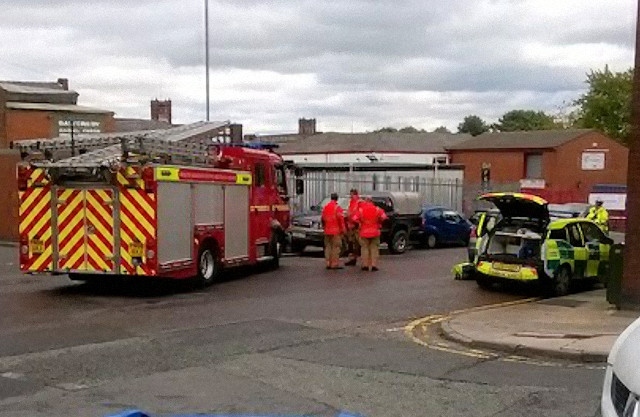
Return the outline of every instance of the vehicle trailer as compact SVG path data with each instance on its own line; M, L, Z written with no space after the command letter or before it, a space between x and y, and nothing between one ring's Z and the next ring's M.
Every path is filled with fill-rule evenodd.
M123 143L58 161L28 161L18 165L19 200L20 270L26 273L68 274L72 279L85 280L107 279L111 276L139 276L183 279L195 277L204 285L214 283L224 268L267 262L276 267L290 220L285 166L282 157L271 151L201 141L193 143L186 139L173 140L169 138L122 139Z

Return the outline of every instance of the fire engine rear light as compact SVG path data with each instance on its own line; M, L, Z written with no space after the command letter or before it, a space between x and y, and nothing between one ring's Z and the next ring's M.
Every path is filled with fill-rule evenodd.
M148 259L153 259L155 256L155 251L151 249L147 250L146 254Z
M18 190L21 191L25 191L28 187L28 180L31 173L31 171L30 167L23 165L18 165L17 168L16 174L18 182Z
M154 169L151 167L145 167L142 171L141 177L144 182L144 189L146 193L150 194L154 192L156 182L154 174Z
M21 254L24 255L28 255L29 249L27 245L21 245Z
M472 238L476 238L477 236L477 231L476 227L472 227L470 231L470 237Z

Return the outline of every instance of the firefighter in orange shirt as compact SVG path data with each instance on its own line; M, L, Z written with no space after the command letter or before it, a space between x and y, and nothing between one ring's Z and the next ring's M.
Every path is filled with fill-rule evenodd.
M324 241L326 269L343 269L339 264L340 253L342 246L342 236L345 230L344 213L343 209L338 204L338 193L332 193L330 202L323 208L321 218L324 231Z
M378 271L377 262L378 264L381 227L383 222L387 217L384 211L375 205L370 197L360 206L358 218L360 225L359 231L362 263L362 270L374 271Z
M347 229L345 234L347 246L348 260L344 265L355 266L361 251L358 233L358 218L360 205L363 203L358 194L358 190L354 188L350 190L350 200L347 215L347 219L346 223Z

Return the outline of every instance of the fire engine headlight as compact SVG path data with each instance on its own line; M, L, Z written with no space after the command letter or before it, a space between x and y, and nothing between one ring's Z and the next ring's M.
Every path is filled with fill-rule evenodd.
M154 250L149 249L148 251L147 249L147 258L149 259L153 259L155 257L155 253Z

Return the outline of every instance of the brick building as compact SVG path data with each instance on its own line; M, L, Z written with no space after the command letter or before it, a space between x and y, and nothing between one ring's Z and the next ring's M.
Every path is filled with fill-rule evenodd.
M555 203L572 202L586 202L594 184L626 184L628 157L628 149L618 142L594 130L577 129L575 130L561 130L497 133L486 133L447 148L450 154L452 163L465 165L465 185L472 190L495 189L514 191L518 189L535 193L542 196ZM483 184L483 173L488 181L488 184Z
M0 81L0 240L17 240L18 207L17 186L15 175L15 165L20 160L18 152L8 149L12 141L24 139L45 139L74 134L105 132L112 132L114 128L113 112L77 105L78 93L69 89L68 80L60 78L55 82L28 82Z
M68 80L60 78L55 82L26 82L0 81L0 148L8 148L11 141L25 139L50 138L78 133L87 133L110 132L114 130L113 112L77 105L78 93L69 89Z

